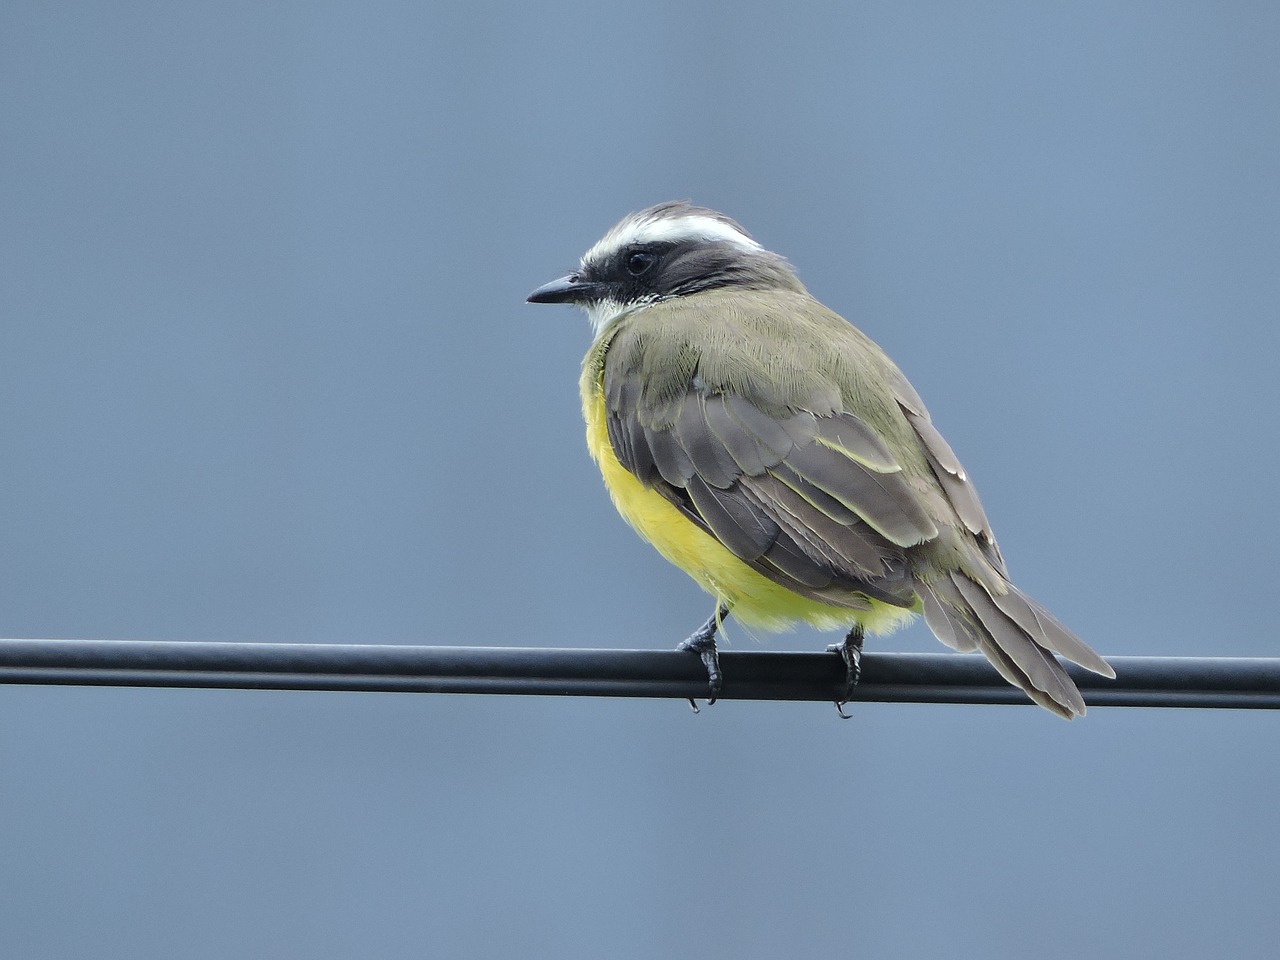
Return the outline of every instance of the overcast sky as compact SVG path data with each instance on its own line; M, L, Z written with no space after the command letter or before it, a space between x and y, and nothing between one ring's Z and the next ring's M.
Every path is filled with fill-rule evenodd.
M0 636L669 648L711 613L710 598L637 539L613 511L583 445L575 381L590 330L575 310L524 305L529 289L564 272L620 215L662 200L688 198L724 211L794 263L815 295L873 335L908 374L977 483L1014 577L1103 654L1276 656L1280 446L1280 8L1273 3L489 3L9 3L0 24ZM1072 724L1030 707L858 705L846 724L828 704L724 702L695 716L678 701L0 687L0 923L7 955L25 958L656 957L1273 957L1280 938L1280 718L1261 712L1096 709ZM729 649L819 649L838 637L808 631L758 639L729 623ZM922 624L870 646L873 650L940 650Z

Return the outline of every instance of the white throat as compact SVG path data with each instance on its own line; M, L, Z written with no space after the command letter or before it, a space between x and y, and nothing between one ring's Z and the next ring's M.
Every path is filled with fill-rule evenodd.
M625 303L610 299L604 299L585 306L585 311L593 329L593 337L597 339L609 328L624 317L648 305L651 301L645 301Z

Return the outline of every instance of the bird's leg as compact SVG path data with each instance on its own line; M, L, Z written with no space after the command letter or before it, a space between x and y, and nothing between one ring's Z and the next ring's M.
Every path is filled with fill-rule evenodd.
M850 700L861 675L861 658L864 634L861 624L856 624L849 632L842 643L829 645L828 651L839 653L844 662L846 670L845 684L835 704L841 718L850 719L851 715L844 712L843 708Z
M719 665L715 639L716 633L724 619L730 614L730 604L721 603L714 614L696 631L677 646L677 650L698 653L707 672L709 691L708 705L715 703L722 685L722 676ZM699 709L691 698L690 702L695 712Z

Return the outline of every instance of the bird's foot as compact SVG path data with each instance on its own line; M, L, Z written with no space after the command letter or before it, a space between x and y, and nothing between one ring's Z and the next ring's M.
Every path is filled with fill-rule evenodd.
M719 664L715 638L720 625L729 612L728 605L720 605L717 610L697 631L677 646L677 650L698 654L707 673L709 691L708 706L715 703L722 686L722 675ZM696 702L690 698L690 703L695 713L699 711Z
M845 681L840 693L835 702L836 709L842 719L850 719L852 715L845 713L843 707L850 701L861 676L861 657L863 646L863 632L861 626L854 626L841 644L830 644L827 651L839 653L845 665Z

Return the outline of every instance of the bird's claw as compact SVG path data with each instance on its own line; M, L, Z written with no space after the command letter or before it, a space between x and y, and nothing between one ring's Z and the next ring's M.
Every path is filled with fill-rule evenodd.
M715 704L722 687L722 678L716 646L715 637L720 625L729 612L728 605L721 605L713 615L692 635L677 646L677 650L698 653L707 675L709 692L708 705ZM690 703L695 713L699 712L696 702L690 698Z
M714 635L706 635L700 631L678 645L677 649L683 651L697 653L707 673L708 686L709 690L708 705L715 704L722 687L722 674L720 669ZM693 703L695 712L697 712L697 705Z
M853 693L861 677L861 657L863 645L863 634L861 628L856 627L851 630L842 643L830 645L827 650L840 655L845 665L845 681L840 693L835 702L836 709L841 719L851 719L852 715L845 712L843 708L852 699Z

